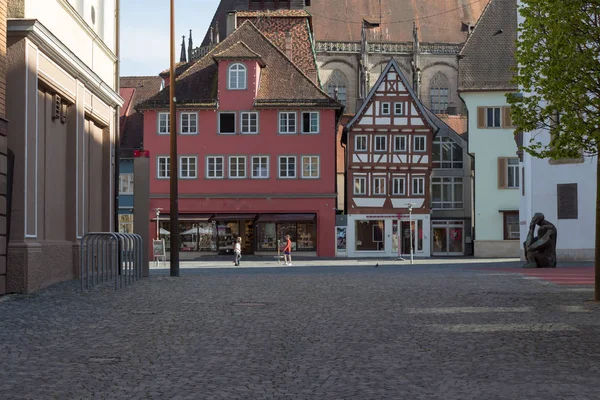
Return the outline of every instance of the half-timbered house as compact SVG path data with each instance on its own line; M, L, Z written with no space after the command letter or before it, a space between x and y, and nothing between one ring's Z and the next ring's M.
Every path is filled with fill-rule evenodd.
M430 256L429 234L431 227L430 192L433 140L438 128L431 118L431 114L421 103L393 58L387 65L355 116L346 126L345 138L348 151L346 184L348 203L347 256L392 256L396 254L410 254L411 245L416 256Z

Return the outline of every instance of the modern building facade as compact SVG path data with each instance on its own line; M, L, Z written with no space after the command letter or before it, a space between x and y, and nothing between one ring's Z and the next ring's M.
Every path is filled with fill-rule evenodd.
M596 157L590 157L574 159L538 159L525 152L518 152L521 163L523 182L520 207L520 239L521 258L524 258L523 245L529 230L529 225L534 214L540 212L544 214L545 218L556 226L558 232L557 239L557 260L593 260L595 255L595 219L596 213L597 161ZM516 137L518 146L527 145L532 138L546 146L550 143L551 135L547 129L543 128L536 131L519 133ZM518 24L522 23L525 19L518 13Z
M397 62L392 58L372 88L356 115L346 126L348 154L347 167L348 207L347 256L392 256L401 254L408 255L413 251L416 256L427 257L431 255L430 239L431 223L431 194L430 190L433 147L433 140L439 128L433 123L432 115L421 103L404 76Z
M17 134L9 135L8 146L15 156L13 179L10 240L8 249L7 292L31 292L60 281L71 279L78 274L79 239L88 231L109 231L114 229L116 199L115 188L115 147L118 125L118 108L123 102L118 93L118 2L95 0L23 0L8 3L7 96L7 118Z
M134 193L134 172L133 151L143 149L143 115L135 110L135 107L157 93L164 88L164 83L162 78L158 76L147 76L143 77L120 77L120 95L124 99L124 103L120 110L119 184L118 217L118 231L124 233L134 233L133 219Z
M517 90L516 84L512 82L513 73L512 69L515 65L516 21L517 9L516 0L492 0L486 8L461 52L459 56L459 92L468 109L468 124L469 152L474 156L475 168L474 191L474 256L479 257L517 257L519 253L520 232L519 221L520 190L522 178L519 168L519 161L515 153L514 134L515 128L512 123L506 95Z
M191 258L204 254L230 252L236 236L242 236L244 254L276 254L279 243L287 233L292 237L293 249L306 255L335 256L335 205L336 130L343 106L327 95L278 47L250 22L246 21L204 56L187 67L176 80L179 187L179 211L182 259ZM150 151L151 187L151 209L161 208L158 231L168 244L170 235L169 208L169 87L137 107L144 113L144 149ZM151 211L152 231L157 231L155 212Z

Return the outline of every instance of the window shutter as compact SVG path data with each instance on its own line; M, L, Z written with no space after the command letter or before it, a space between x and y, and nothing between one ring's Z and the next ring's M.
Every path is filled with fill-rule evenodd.
M512 120L510 112L512 107L508 106L504 106L503 108L502 106L502 114L503 112L502 119L502 128L512 128L513 126Z
M507 178L506 174L507 168L507 158L503 157L499 157L498 160L498 188L501 189L505 189L507 184Z
M485 120L485 116L486 108L484 107L477 107L477 127L480 128L484 128L486 127Z

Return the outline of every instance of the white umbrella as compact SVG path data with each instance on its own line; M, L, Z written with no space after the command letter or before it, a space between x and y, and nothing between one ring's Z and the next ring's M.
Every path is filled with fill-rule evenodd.
M170 232L163 228L160 228L160 231L159 231L161 235L170 235Z
M211 230L207 228L192 228L180 233L182 234L181 235L203 234L210 234L211 232Z

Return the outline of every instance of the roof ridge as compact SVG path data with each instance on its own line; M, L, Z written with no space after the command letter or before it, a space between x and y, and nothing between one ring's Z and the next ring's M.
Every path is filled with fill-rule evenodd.
M482 12L474 27L473 31L468 35L467 39L464 43L459 53L459 55L463 55L463 50L466 48L470 41L473 36L479 27L481 21L487 13L490 8L491 8L491 4L495 2L497 0L489 0L485 8Z

